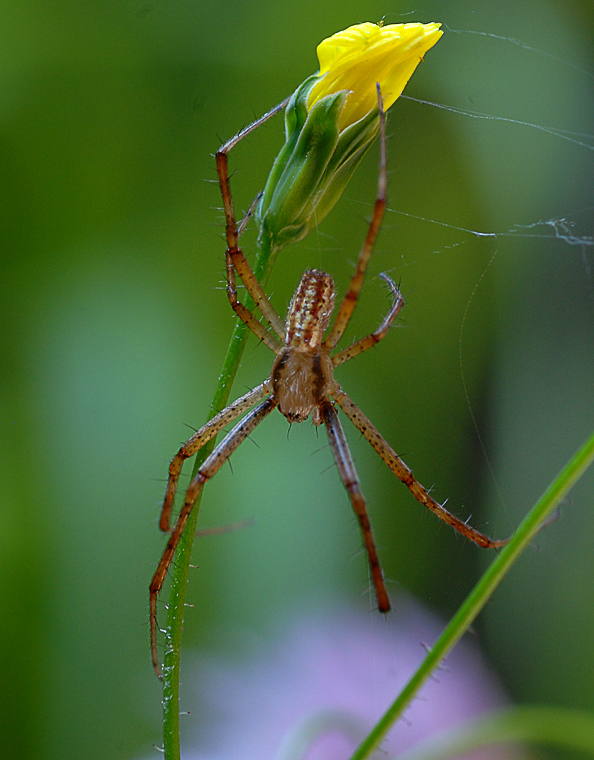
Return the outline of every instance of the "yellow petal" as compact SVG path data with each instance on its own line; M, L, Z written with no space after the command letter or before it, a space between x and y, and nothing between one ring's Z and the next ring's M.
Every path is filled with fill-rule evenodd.
M386 111L400 95L424 55L443 34L438 23L421 24L415 23L380 26L369 22L350 27L322 41L317 49L321 79L311 90L308 101L309 109L324 96L346 89L350 93L339 118L339 125L341 130L362 118L377 105L376 83L380 84Z

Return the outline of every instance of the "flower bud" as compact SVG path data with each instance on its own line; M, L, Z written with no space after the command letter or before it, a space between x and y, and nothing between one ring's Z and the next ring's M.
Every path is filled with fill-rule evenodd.
M438 24L401 24L382 26L365 23L348 28L323 41L317 49L320 66L320 73L309 78L295 91L285 110L286 139L272 169L257 210L261 241L267 238L271 247L277 250L286 244L304 238L330 211L342 193L360 161L380 130L376 84L380 85L385 111L396 101L426 51L434 45L442 34Z

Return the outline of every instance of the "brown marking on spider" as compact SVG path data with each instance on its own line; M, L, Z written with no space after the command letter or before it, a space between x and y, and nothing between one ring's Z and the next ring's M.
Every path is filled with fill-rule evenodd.
M226 154L240 139L280 109L275 109L227 143L217 153L216 158L226 219L227 298L237 315L276 355L269 378L213 417L182 446L171 462L167 487L160 520L161 531L169 532L173 502L182 465L227 425L252 408L203 462L187 490L184 502L150 586L150 623L152 660L156 673L160 675L157 653L157 599L189 516L202 489L262 420L276 408L291 422L302 422L310 416L316 426L324 424L341 479L347 491L361 530L379 610L389 612L390 603L357 474L336 407L340 408L417 500L460 533L483 548L503 547L510 539L494 540L471 527L434 500L371 422L340 387L333 374L335 367L372 347L385 336L405 302L391 277L381 274L392 294L392 305L377 330L337 353L331 354L347 328L357 303L368 263L385 212L387 183L386 175L385 119L378 85L380 123L380 165L378 191L368 232L347 292L341 303L333 326L326 338L335 300L334 283L330 275L315 269L305 272L291 301L286 324L275 312L238 245L239 233L232 204ZM272 331L266 327L239 301L235 281L236 271Z

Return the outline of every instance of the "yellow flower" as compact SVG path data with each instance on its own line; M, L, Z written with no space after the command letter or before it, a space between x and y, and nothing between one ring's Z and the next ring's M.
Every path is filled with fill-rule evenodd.
M395 102L427 50L435 44L442 34L439 23L379 26L371 23L363 23L344 30L323 41L317 48L321 71L304 81L291 96L285 110L286 139L270 173L256 212L256 218L260 231L260 241L268 240L271 249L278 250L288 243L300 240L329 213L339 198L361 159L375 139L379 130L379 110L376 83L380 85L385 111Z
M371 23L364 23L347 28L322 41L317 48L321 78L310 91L308 101L308 110L324 97L342 90L348 90L349 94L339 117L339 130L361 119L377 105L376 83L380 83L385 111L389 109L399 96L426 52L436 43L443 33L438 23L421 24L415 23L381 26Z

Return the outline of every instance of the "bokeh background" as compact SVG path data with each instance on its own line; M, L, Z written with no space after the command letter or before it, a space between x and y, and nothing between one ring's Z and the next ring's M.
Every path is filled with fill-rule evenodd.
M204 421L234 320L223 292L223 228L212 154L221 141L281 100L317 67L314 47L323 38L358 21L442 21L446 33L415 74L405 94L449 109L401 98L389 119L390 208L350 338L373 330L389 304L378 273L384 270L400 281L407 302L397 326L380 346L340 369L339 380L436 496L476 526L499 537L509 533L594 426L593 4L585 1L465 2L344 0L340 3L206 2L185 0L117 3L3 0L0 52L1 395L0 748L6 758L133 758L160 741L160 688L148 661L147 586L164 544L156 524L168 461L182 440ZM335 595L354 600L366 593L368 577L356 526L322 432L273 414L207 489L200 522L206 527L253 517L252 527L197 541L183 646L229 657L222 631L258 631L300 606ZM518 563L476 625L478 642L513 700L593 708L594 473L588 473L563 506L559 520ZM413 593L427 606L447 618L471 588L490 558L424 512L357 433L349 433L391 590ZM344 292L375 194L378 152L372 149L334 212L308 240L284 250L268 283L273 302L282 314L304 267L330 271ZM279 118L239 145L231 157L236 208L245 209L262 186L283 134ZM265 378L271 362L268 350L251 339L233 395ZM255 253L254 233L245 237L245 252Z

